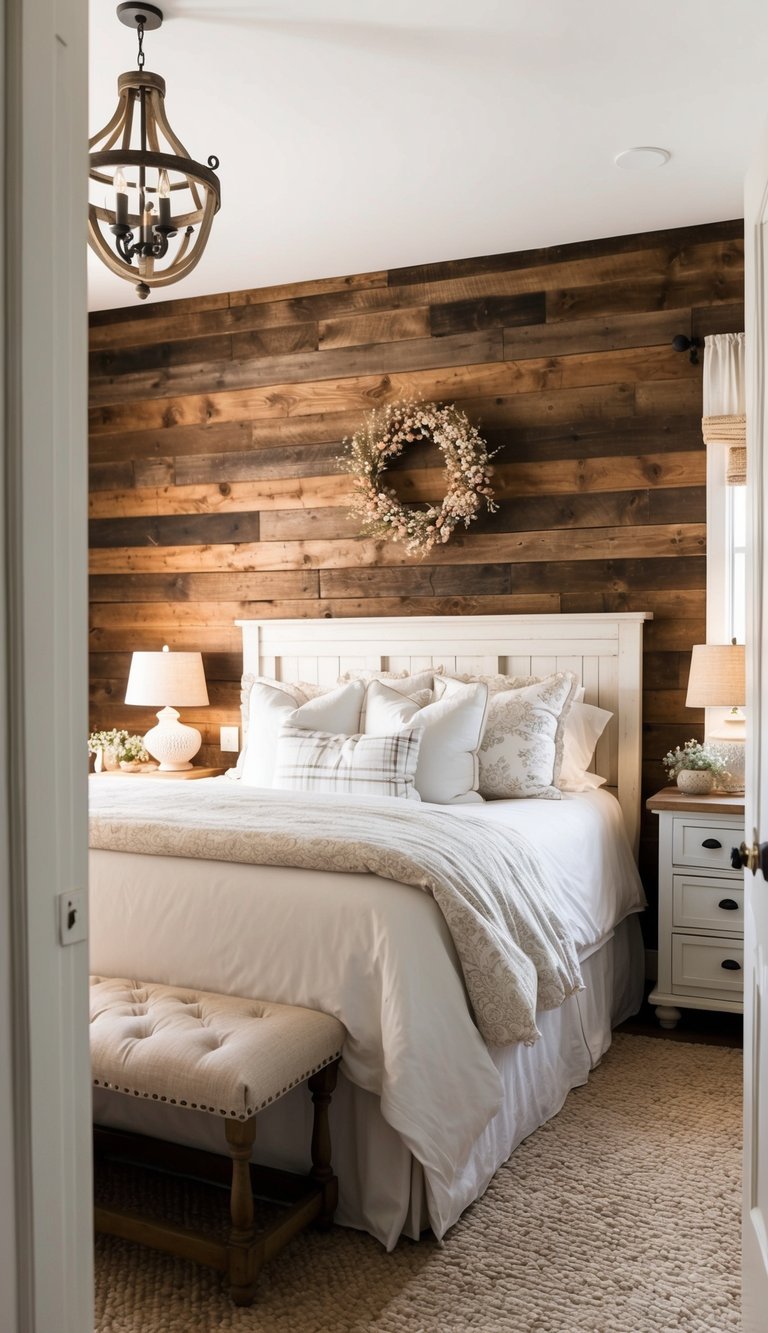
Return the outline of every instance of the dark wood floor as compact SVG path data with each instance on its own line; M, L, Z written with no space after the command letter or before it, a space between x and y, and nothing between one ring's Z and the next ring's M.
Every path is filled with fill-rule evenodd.
M653 1008L646 999L639 1013L617 1028L618 1032L692 1043L702 1043L741 1048L743 1039L743 1020L741 1014L724 1013L702 1010L681 1010L682 1016L675 1030L661 1029ZM649 983L646 994L652 987Z

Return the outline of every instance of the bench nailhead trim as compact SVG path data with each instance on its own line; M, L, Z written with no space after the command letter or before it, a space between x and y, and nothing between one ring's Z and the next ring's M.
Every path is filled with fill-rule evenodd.
M310 1077L340 1057L341 1053L340 1049L325 1060L291 1082L282 1089L281 1093L272 1095L258 1106L247 1106L243 1112L212 1107L177 1099L166 1095L122 1087L109 1081L96 1078L92 1079L92 1085L138 1097L147 1098L188 1109L196 1109L218 1115L243 1121L249 1119L295 1086L304 1082Z

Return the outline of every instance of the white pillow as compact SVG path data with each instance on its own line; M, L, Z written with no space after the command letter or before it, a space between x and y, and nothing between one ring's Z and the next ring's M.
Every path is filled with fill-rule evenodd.
M417 728L402 730L393 735L339 735L305 729L289 722L282 726L277 742L274 781L274 788L312 792L333 792L372 796L394 797L414 801L420 800L414 779L423 732Z
M362 669L351 669L339 677L339 683L354 680L361 681L368 685L374 682L385 682L389 688L403 695L413 696L424 690L432 691L434 674L432 668L410 675L404 672L373 671ZM360 721L360 730L365 731L367 696L363 704Z
M463 684L453 681L442 681L442 698L420 707L419 698L404 696L387 684L373 680L366 691L365 732L369 735L386 735L397 729L420 728L423 732L415 779L416 788L423 801L442 804L479 802L477 753L483 731L487 706L487 687L482 684Z
M563 743L563 760L557 784L561 790L575 792L594 789L604 784L606 779L586 771L593 758L596 746L613 713L577 700L572 705L566 719Z
M490 696L487 722L479 753L479 790L484 799L543 797L549 799L560 799L561 793L556 785L562 763L565 720L578 685L577 678L571 672L559 672L538 682L512 689L500 690ZM440 684L436 682L436 693L440 692Z
M299 689L281 684L258 681L251 688L249 703L249 719L241 781L246 785L270 788L273 784L276 744L282 725L289 720L299 726L333 733L354 734L358 732L365 687L362 682L350 682L305 703Z

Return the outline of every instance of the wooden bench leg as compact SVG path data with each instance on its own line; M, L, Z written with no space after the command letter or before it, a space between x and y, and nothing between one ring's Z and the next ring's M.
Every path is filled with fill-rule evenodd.
M311 1177L323 1190L322 1210L315 1224L322 1229L327 1229L331 1226L338 1200L338 1182L332 1171L331 1162L331 1142L328 1112L333 1092L336 1086L339 1060L319 1071L308 1080L314 1108L313 1129L311 1147L312 1166Z
M228 1245L228 1274L234 1303L241 1306L252 1304L260 1265L254 1257L254 1207L250 1176L250 1159L256 1132L256 1117L246 1121L230 1120L225 1121L226 1137L232 1159L232 1179L230 1197L231 1228Z

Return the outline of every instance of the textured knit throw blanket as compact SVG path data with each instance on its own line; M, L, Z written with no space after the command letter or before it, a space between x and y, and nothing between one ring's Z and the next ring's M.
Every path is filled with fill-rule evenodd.
M160 780L131 787L131 779L101 778L91 781L90 847L97 849L339 872L366 872L430 892L444 917L456 948L477 1025L487 1042L497 1045L537 1040L536 1008L555 1008L582 985L575 945L557 910L555 887L547 882L530 844L516 832L473 817L392 800L355 802L339 797L321 799L243 787L222 780L195 784Z

